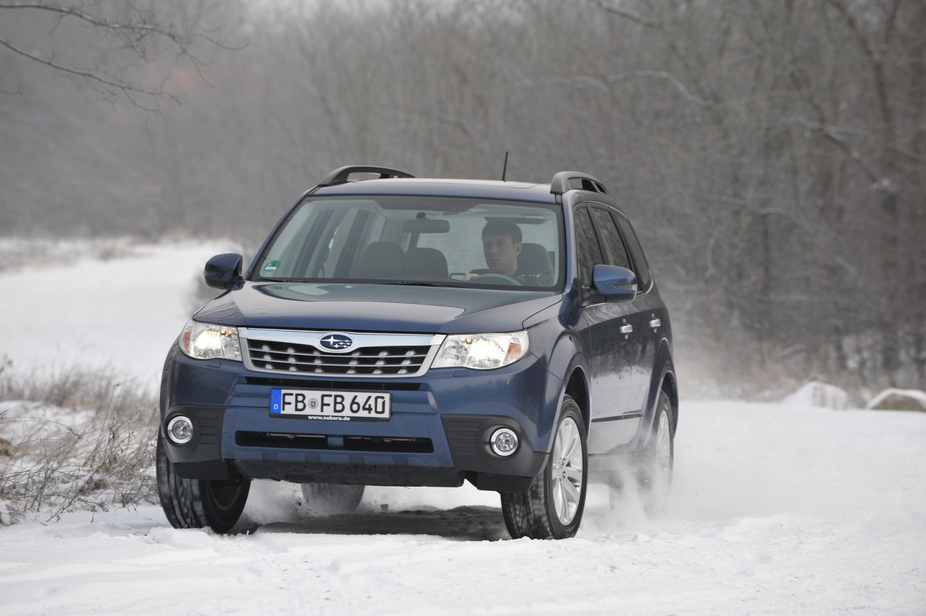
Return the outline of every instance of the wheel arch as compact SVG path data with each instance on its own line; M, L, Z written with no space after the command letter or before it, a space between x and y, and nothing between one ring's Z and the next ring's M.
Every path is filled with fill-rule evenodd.
M573 332L566 331L559 338L550 356L547 382L546 409L543 428L541 432L544 436L541 448L549 453L552 443L553 432L560 419L563 397L567 394L574 398L581 411L587 434L591 415L590 387L588 380L587 362L584 355L579 336Z
M660 393L665 391L669 397L674 411L672 421L673 435L678 422L678 398L677 379L668 341L663 338L657 351L651 378L651 382L642 421L638 431L631 443L631 448L638 451L647 445L655 417Z
M679 410L679 400L677 378L674 370L674 366L670 366L665 373L660 390L665 392L668 396L673 409L672 418L672 428L674 433L677 427Z
M590 406L589 389L587 381L587 375L583 367L576 365L573 368L571 373L565 383L563 394L572 397L580 409L586 433L588 433L590 425Z

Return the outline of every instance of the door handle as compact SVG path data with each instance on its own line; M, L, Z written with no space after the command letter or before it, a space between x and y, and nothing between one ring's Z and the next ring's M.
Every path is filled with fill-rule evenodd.
M649 326L654 329L655 329L661 326L661 320L657 318L653 318L649 323Z
M631 324L625 324L620 328L620 332L623 334L630 334L633 330L633 328Z

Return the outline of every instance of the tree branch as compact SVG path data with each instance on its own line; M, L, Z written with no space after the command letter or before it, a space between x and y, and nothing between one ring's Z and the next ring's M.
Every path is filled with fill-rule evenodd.
M14 46L4 39L0 39L0 45L7 48L15 53L59 71L95 82L104 88L107 94L114 94L118 91L125 95L134 106L149 112L159 113L159 110L141 104L133 95L139 95L150 96L156 100L160 98L168 98L179 103L178 98L160 88L154 89L136 85L117 78L100 69L99 74L89 70L77 69L59 64L28 53Z
M655 22L647 20L642 17L624 9L619 8L602 0L587 0L585 1L596 6L602 10L647 28L661 29L663 25L659 22Z
M179 45L186 45L195 37L175 30L172 26L164 27L157 24L152 24L142 19L135 23L125 23L106 19L89 14L78 8L50 5L39 3L37 4L0 4L0 9L21 9L42 10L61 15L63 17L74 17L92 26L99 27L116 32L127 31L141 38L149 34L157 34L168 38Z
M46 12L57 16L56 29L64 19L71 18L88 27L122 40L122 49L130 52L145 63L149 61L146 43L156 37L168 41L178 58L184 57L189 59L195 71L202 81L211 87L202 70L208 64L190 49L195 40L201 39L224 50L239 50L245 47L227 47L203 32L191 33L170 23L161 23L144 15L132 6L132 13L127 19L119 20L110 19L90 12L79 6L66 6L43 2L18 3L0 2L0 9ZM180 104L179 97L165 90L163 81L157 85L140 85L97 67L88 68L56 62L53 55L49 60L27 51L7 39L0 39L0 46L28 59L66 74L86 80L109 99L122 95L134 106L149 112L160 114L158 101L168 99ZM154 105L142 103L143 98L153 99Z

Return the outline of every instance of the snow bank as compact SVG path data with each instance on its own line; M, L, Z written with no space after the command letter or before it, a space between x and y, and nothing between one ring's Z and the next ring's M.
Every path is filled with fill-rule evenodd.
M838 387L820 382L814 381L806 384L783 400L784 404L791 406L806 406L835 409L847 409L849 402L849 397L846 391Z
M915 411L922 411L926 412L926 392L915 390L906 390L889 388L876 396L867 403L866 408L871 409L875 409Z

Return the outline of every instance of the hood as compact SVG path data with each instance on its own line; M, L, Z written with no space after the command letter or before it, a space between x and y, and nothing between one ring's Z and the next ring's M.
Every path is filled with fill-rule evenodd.
M235 326L295 329L417 333L470 333L519 330L527 318L561 301L559 293L400 285L282 283L260 283L246 282L242 287L228 292L204 306L194 317L200 321Z

